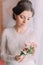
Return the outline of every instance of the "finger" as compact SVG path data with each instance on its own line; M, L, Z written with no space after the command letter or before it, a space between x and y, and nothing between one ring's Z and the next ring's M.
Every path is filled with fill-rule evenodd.
M22 60L26 57L21 57L23 58L20 58L19 62L24 61Z

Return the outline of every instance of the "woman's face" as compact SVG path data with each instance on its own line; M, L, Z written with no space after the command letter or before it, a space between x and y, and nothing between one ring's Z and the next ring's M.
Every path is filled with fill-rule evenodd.
M26 26L29 22L32 16L32 12L30 11L24 11L20 14L15 16L16 18L16 25L20 27Z

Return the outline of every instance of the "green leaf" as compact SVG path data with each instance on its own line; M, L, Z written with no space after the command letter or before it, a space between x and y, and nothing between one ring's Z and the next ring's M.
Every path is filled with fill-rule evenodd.
M31 47L30 45L30 47L27 52L27 53L32 54L33 54L34 50L34 47Z
M21 50L20 56L23 55L24 55L26 54L22 51Z

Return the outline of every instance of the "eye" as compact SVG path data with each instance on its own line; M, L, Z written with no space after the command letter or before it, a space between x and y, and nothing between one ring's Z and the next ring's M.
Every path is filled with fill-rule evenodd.
M30 18L26 19L29 20L30 20Z
M25 17L21 15L20 14L20 18L23 19Z

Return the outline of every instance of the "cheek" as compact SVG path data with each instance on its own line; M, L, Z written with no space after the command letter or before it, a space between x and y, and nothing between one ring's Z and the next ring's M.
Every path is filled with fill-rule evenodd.
M29 20L26 22L29 23L31 21Z
M24 21L22 19L18 19L18 22L21 23Z
M24 20L19 17L16 18L16 23L19 24L21 24L23 21Z
M18 25L22 23L23 22L19 19L17 19L16 22Z

